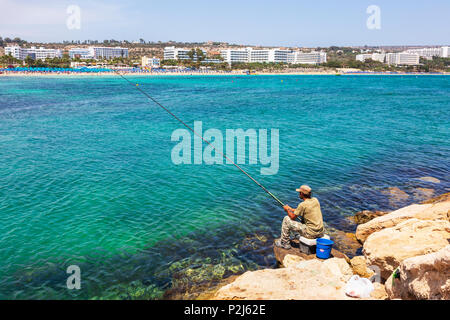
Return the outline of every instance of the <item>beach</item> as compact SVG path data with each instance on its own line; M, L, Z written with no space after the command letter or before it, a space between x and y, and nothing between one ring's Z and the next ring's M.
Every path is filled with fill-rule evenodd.
M290 75L294 76L309 75L368 75L377 76L381 75L385 76L389 75L398 76L410 75L415 76L424 75L422 76L436 75L440 76L445 75L450 75L450 73L435 73L413 72L402 73L398 72L394 73L380 72L351 72L329 71L312 71L310 72L256 72L249 75L253 76L264 75L270 76L281 75ZM229 76L248 75L245 71L223 72L213 71L215 72L144 72L140 73L134 72L120 72L120 74L127 76L206 76ZM76 73L61 73L51 72L47 73L31 72L0 72L0 77L5 77L16 76L20 77L27 76L31 77L40 76L56 76L61 77L74 76L78 77L87 76L114 76L114 73L110 72L88 73L90 72Z

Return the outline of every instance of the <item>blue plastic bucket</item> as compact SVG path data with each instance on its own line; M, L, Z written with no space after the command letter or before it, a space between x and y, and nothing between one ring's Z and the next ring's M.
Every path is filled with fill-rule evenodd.
M316 254L317 258L323 259L327 259L330 257L331 251L332 246L334 242L331 240L323 238L320 238L316 239Z

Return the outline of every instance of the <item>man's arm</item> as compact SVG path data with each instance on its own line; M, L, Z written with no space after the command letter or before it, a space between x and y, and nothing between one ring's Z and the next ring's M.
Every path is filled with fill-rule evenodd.
M297 217L294 213L294 209L289 206L290 205L286 205L284 206L283 207L283 208L287 213L291 220L295 220Z

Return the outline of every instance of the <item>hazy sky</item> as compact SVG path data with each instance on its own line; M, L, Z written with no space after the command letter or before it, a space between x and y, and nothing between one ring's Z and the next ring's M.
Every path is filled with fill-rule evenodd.
M284 0L273 1L259 0L197 0L145 1L129 0L125 1L109 0L35 0L0 0L1 15L0 22L0 37L20 37L28 41L96 40L111 39L132 41L142 38L148 41L222 41L241 44L280 46L378 45L430 45L450 43L450 0L430 0L426 1L410 0L324 0L320 1ZM378 5L381 11L381 30L367 29L366 22L369 16L366 9L371 5ZM65 25L69 15L66 8L70 5L78 5L81 10L81 28L71 30Z

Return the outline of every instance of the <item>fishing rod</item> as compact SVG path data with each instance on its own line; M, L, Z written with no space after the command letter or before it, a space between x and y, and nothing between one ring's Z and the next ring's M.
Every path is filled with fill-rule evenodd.
M160 103L149 94L140 88L138 84L131 81L118 72L114 71L114 72L127 82L134 87L143 94L149 99L165 111L182 124L197 136L214 149L214 150L231 163L249 178L260 187L275 200L283 207L286 205L260 183L233 161L226 155L220 151L215 148L211 143L198 133L191 127L169 110Z

